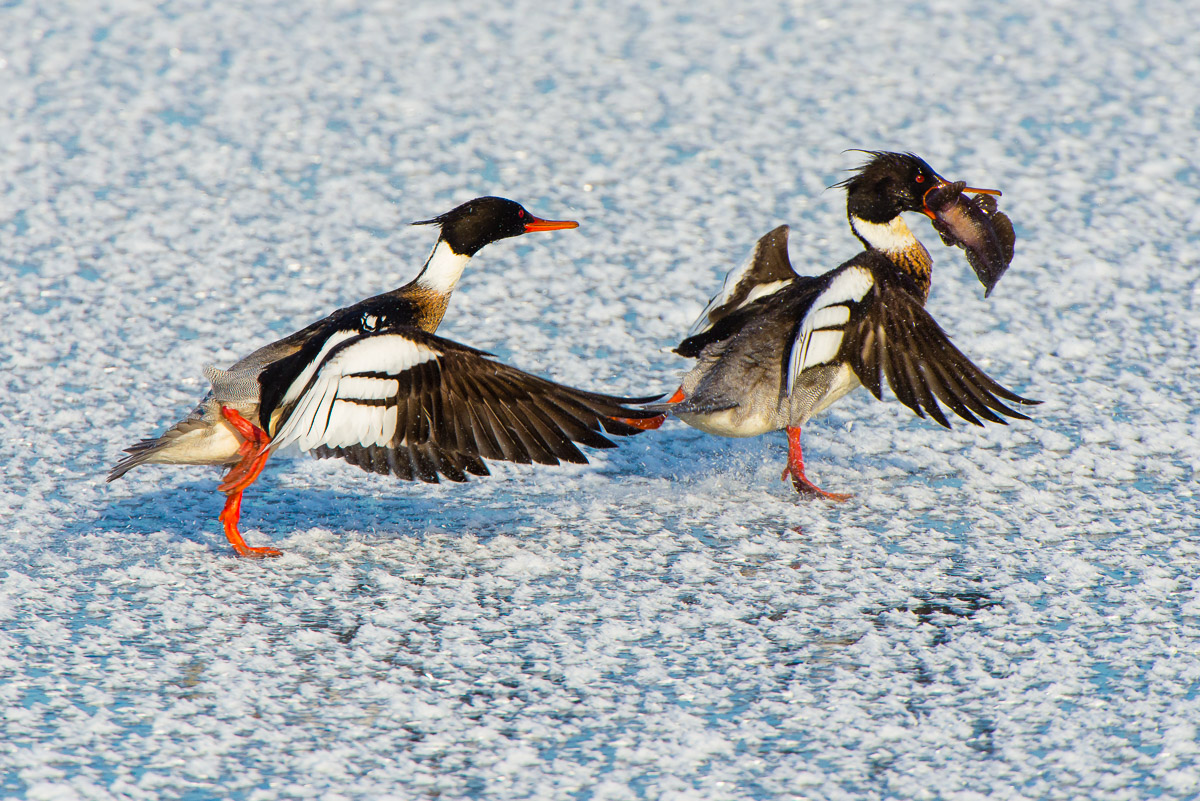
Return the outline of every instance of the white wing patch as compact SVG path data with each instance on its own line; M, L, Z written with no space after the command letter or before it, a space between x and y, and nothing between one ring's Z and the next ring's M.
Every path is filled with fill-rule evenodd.
M812 329L817 329L842 325L848 322L850 314L849 307L842 305L836 305L823 307L810 313Z
M737 308L741 308L761 298L775 293L793 282L789 280L780 280L771 282L760 284L751 289L746 298Z
M397 427L396 405L362 405L346 400L338 399L333 402L328 426L318 441L306 444L311 438L301 438L298 442L301 449L308 450L319 445L334 447L346 447L357 444L385 446L390 443Z
M313 360L290 385L279 405L284 406L291 404L308 385L313 375L322 364L328 353L339 344L357 335L358 331L350 330L336 331L326 341L321 350Z
M324 358L333 347L327 343L316 359L290 387L285 399L294 395L299 396L294 408L274 438L275 448L281 448L294 443L302 450L310 450L319 446L344 447L357 444L385 446L392 440L398 425L398 395L400 383L396 376L422 363L438 358L442 353L398 334L378 334L365 336L336 353L332 358ZM299 382L314 373L316 377L306 391Z
M860 301L874 285L874 279L870 271L859 267L852 267L835 276L829 286L815 298L800 327L793 343L788 365L787 394L791 394L800 375L809 368L828 363L834 359L841 348L844 334L843 327L850 320L850 309L847 303Z
M874 285L874 277L870 271L861 267L851 267L836 275L830 285L818 297L814 303L811 312L823 307L847 301L860 301Z
M396 379L367 376L346 376L339 383L339 397L369 400L379 400L394 397L398 390L399 383Z

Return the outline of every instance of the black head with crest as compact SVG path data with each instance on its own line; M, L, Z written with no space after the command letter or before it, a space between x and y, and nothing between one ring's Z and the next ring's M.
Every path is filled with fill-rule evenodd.
M883 151L861 151L872 157L849 178L837 184L847 190L847 211L851 218L878 224L887 223L904 212L919 212L929 217L945 244L963 248L970 263L988 295L1008 267L1015 253L1015 233L1008 217L998 210L999 191L968 186L963 182L951 182L941 176L924 160L914 154Z

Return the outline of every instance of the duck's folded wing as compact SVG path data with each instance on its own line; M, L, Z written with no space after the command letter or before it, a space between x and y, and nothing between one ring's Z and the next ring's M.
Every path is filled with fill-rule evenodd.
M881 376L885 376L898 400L924 418L926 413L948 429L950 424L938 404L939 400L965 421L982 426L981 420L1004 424L1002 415L1020 419L1029 418L1004 403L1035 405L1041 402L1023 398L994 381L952 344L945 333L918 301L905 292L876 285L854 308L847 326L840 356L848 362L861 382L877 399L881 398Z
M466 481L466 473L488 475L483 459L545 464L588 463L576 443L601 449L614 446L601 432L626 436L641 431L615 418L641 419L654 413L624 406L622 398L570 388L501 364L484 353L415 329L355 334L319 351L319 363L299 371L271 416L275 447L294 445L323 457L338 456L369 471L393 474L401 478L437 482L439 474L453 481Z

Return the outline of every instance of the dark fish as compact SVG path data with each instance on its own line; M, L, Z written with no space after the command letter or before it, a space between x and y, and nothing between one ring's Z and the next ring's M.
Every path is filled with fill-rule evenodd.
M998 209L996 198L990 193L972 197L964 193L975 191L962 182L940 184L930 189L925 196L926 211L931 217L933 226L947 245L963 247L968 260L984 287L986 298L1008 267L1014 255L1015 235L1010 219Z

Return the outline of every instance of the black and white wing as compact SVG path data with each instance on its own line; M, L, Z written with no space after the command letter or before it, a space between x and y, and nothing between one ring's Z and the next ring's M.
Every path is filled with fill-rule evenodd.
M806 370L837 361L846 337L846 328L851 319L852 306L861 301L875 285L874 273L865 267L851 264L836 271L827 279L827 283L812 299L798 327L788 355L785 391L790 396Z
M1019 419L1029 418L1004 403L1035 405L1041 402L1023 398L995 382L951 343L947 335L917 300L907 292L885 285L874 284L853 307L849 319L843 329L842 346L838 358L847 361L862 384L877 398L881 398L881 375L885 375L896 398L923 419L926 413L943 426L950 428L949 422L936 401L941 401L960 417L973 424L983 426L980 418L995 423L1006 424L1001 415Z
M497 362L484 353L416 329L407 327L378 332L338 331L327 338L315 354L297 353L294 364L274 366L264 373L263 418L269 419L275 448L293 445L322 457L341 457L369 472L390 473L407 480L438 481L439 474L453 481L466 481L466 473L488 475L483 459L545 464L588 463L575 443L597 448L615 447L601 432L627 436L640 430L617 419L653 417L653 413L623 406L626 399L566 387Z
M719 293L711 299L687 332L686 338L692 338L710 329L721 319L760 298L774 293L788 285L798 276L791 266L787 249L789 229L788 225L781 225L760 238L744 263L727 274Z

